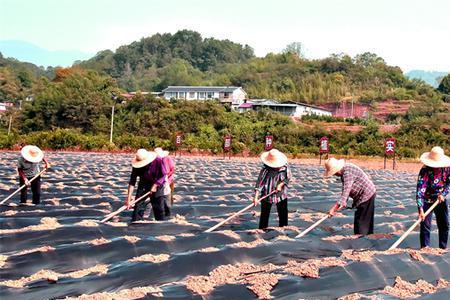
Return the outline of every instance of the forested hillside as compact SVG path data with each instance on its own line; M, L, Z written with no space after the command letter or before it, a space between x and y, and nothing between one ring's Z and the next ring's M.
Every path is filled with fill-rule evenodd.
M33 93L33 87L39 78L45 77L46 78L54 78L54 69L52 68L43 69L31 63L21 62L17 60L9 58L4 58L0 51L0 102L5 101L16 103L18 101L25 98Z
M22 102L21 111L17 107L0 115L0 148L17 148L20 143L34 143L46 148L107 149L131 149L161 145L174 150L174 137L177 131L184 134L184 146L188 149L203 149L207 151L220 152L223 134L233 135L233 152L248 151L255 154L261 152L264 134L274 134L276 147L293 154L306 153L317 153L317 140L324 135L329 135L333 153L355 155L382 155L383 137L394 136L399 140L399 156L413 157L437 144L449 148L450 114L450 83L450 75L444 78L437 90L420 80L408 80L399 68L387 65L383 59L372 53L365 53L352 57L341 54L318 60L310 60L303 57L300 45L292 44L281 53L255 57L251 48L225 40L203 39L198 33L184 30L173 34L158 34L112 51L102 51L89 61L79 62L71 68L39 68L34 65L0 57L0 101ZM301 101L316 104L344 101L350 99L380 107L377 102L387 99L396 100L414 99L413 104L405 114L390 114L386 119L397 131L388 133L378 130L381 124L373 118L366 120L346 120L305 118L301 123L271 111L253 112L240 114L222 106L214 101L202 102L168 101L138 94L135 98L126 101L116 96L125 91L158 91L169 85L242 85L251 98L270 98ZM359 124L358 132L339 130L326 131L324 124L337 121L345 125ZM109 143L111 111L114 105L115 113L113 144ZM11 119L11 135L6 134Z
M261 58L255 57L252 49L247 45L240 45L227 40L222 41L211 38L203 39L198 32L185 30L172 34L158 34L119 48L114 52L108 50L100 52L90 60L77 63L81 67L91 69L110 75L118 81L119 87L129 91L159 91L170 85L230 85L243 86L251 98L272 98L284 100L297 100L309 103L319 104L329 102L339 102L342 98L351 97L366 102L388 99L424 99L432 94L433 88L422 81L415 79L411 80L404 76L400 68L387 65L383 59L372 53L363 53L354 57L343 54L337 54L321 60L309 60L303 57L300 47L289 47L281 54L269 54Z
M99 53L89 61L79 62L79 66L105 73L117 79L121 87L127 90L160 90L170 85L183 84L187 85L204 84L207 74L217 66L224 63L242 63L254 57L253 49L247 45L243 46L227 40L219 40L212 38L203 39L199 33L193 31L183 30L173 34L157 34L125 46L120 47L114 52L107 50Z

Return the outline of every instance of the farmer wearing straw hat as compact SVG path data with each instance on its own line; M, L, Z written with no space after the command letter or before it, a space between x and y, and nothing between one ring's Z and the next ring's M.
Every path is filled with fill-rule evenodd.
M160 147L153 149L157 155L162 159L165 170L167 175L166 182L164 188L164 194L166 198L164 205L165 215L166 217L170 216L171 212L170 210L173 205L174 180L175 166L173 159L169 155L169 151L165 151Z
M125 204L129 210L130 206L130 202L137 179L139 176L139 182L136 197L137 198L151 191L152 193L149 197L153 208L154 214L156 220L164 220L164 201L163 188L166 176L164 168L162 166L162 162L155 152L150 152L144 149L139 149L136 154L132 162L132 170L129 182L127 198ZM143 220L144 214L148 203L147 199L144 199L136 203L133 212L132 221L138 221Z
M356 208L354 219L354 233L364 235L372 234L374 226L374 211L376 192L376 188L375 186L367 174L359 167L351 163L346 163L344 159L338 160L334 158L330 158L325 163L325 177L333 176L334 175L341 178L342 184L342 193L340 199L333 205L329 211L329 215L330 217L334 215L336 211L347 207L347 201L350 196L353 199L352 208Z
M45 169L49 169L50 165L48 161L45 157L43 151L36 146L32 145L25 145L21 150L21 155L18 160L17 165L18 166L19 182L20 186L25 185L27 186L21 190L21 194L20 199L21 204L25 204L27 201L27 191L30 186L33 194L32 201L33 204L39 204L40 202L41 185L40 176L30 183L29 180L34 177L40 173L40 167L39 165L42 160L45 164Z
M260 158L264 165L260 171L258 178L255 185L255 193L254 202L255 206L260 196L266 196L274 191L278 192L261 201L261 212L259 224L259 228L263 229L268 227L269 218L272 204L276 204L279 220L279 225L280 227L288 225L288 219L287 190L289 181L291 177L290 169L287 163L287 156L275 148L262 154Z
M444 150L440 147L433 147L430 152L423 153L420 158L421 162L425 165L420 170L418 178L416 199L418 207L418 216L421 221L420 226L420 243L422 248L430 246L430 237L432 216L431 212L426 218L423 213L436 201L440 203L434 208L439 234L439 247L443 249L447 247L449 228L448 208L446 200L450 194L450 158L444 154Z

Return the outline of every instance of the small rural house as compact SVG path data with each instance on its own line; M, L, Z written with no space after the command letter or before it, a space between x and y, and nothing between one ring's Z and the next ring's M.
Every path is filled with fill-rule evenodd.
M9 109L7 108L13 107L13 103L9 102L0 102L0 113L6 112Z
M229 104L233 108L237 109L238 106L242 104L247 97L247 93L241 87L229 86L170 86L162 91L164 98L169 100L172 99L199 100L211 100L216 99L225 104Z
M289 102L281 103L275 100L269 99L252 99L238 106L238 111L242 113L247 111L252 110L258 111L264 108L268 108L294 118L300 118L305 115L329 116L333 116L331 112L325 109L315 106L307 104L290 101Z

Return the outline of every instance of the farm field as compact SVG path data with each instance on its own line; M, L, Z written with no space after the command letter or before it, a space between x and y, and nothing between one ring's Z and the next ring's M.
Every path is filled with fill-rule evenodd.
M253 160L177 158L175 201L171 219L161 222L153 221L151 212L146 222L130 225L131 211L126 212L104 224L99 223L103 216L120 207L124 202L131 166L131 154L48 153L52 167L42 178L42 203L37 206L18 206L19 196L15 197L0 209L0 299L154 299L159 298L180 299L320 299L374 297L381 299L421 297L425 299L445 299L450 297L450 251L432 248L419 251L418 231L414 231L400 246L399 250L385 251L416 219L415 191L416 173L367 170L377 187L375 234L365 237L353 236L353 211L345 209L302 238L295 239L296 235L322 217L341 192L340 179L322 179L323 168L311 165L291 164L293 180L290 186L289 211L289 227L279 228L276 208L272 206L271 227L264 231L258 229L259 207L247 212L211 233L204 231L250 203L253 186L261 164ZM19 153L1 152L0 157L0 201L17 189L16 159ZM437 228L433 224L432 245L437 248Z

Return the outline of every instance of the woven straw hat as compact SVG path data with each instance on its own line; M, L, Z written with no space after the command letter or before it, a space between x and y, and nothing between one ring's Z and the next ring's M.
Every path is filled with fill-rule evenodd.
M444 151L441 147L437 146L436 146L432 148L430 152L426 152L421 155L420 157L420 161L427 166L434 168L450 167L450 157L445 155Z
M166 151L161 148L162 147L158 147L154 149L154 151L157 155L158 157L163 158L169 155L169 151Z
M262 153L260 157L262 162L266 165L273 168L280 168L286 165L287 163L287 158L285 154L276 149L272 149L272 150Z
M136 152L135 156L132 161L132 166L135 168L140 168L145 166L152 162L152 161L156 159L157 155L155 152L150 152L145 149L140 149Z
M31 145L25 145L21 150L21 154L24 159L32 163L38 163L43 160L44 155L43 151L39 148L37 146Z
M343 159L338 160L334 158L329 158L325 163L325 171L324 176L327 177L335 175L338 172L343 168L345 164L345 160Z

